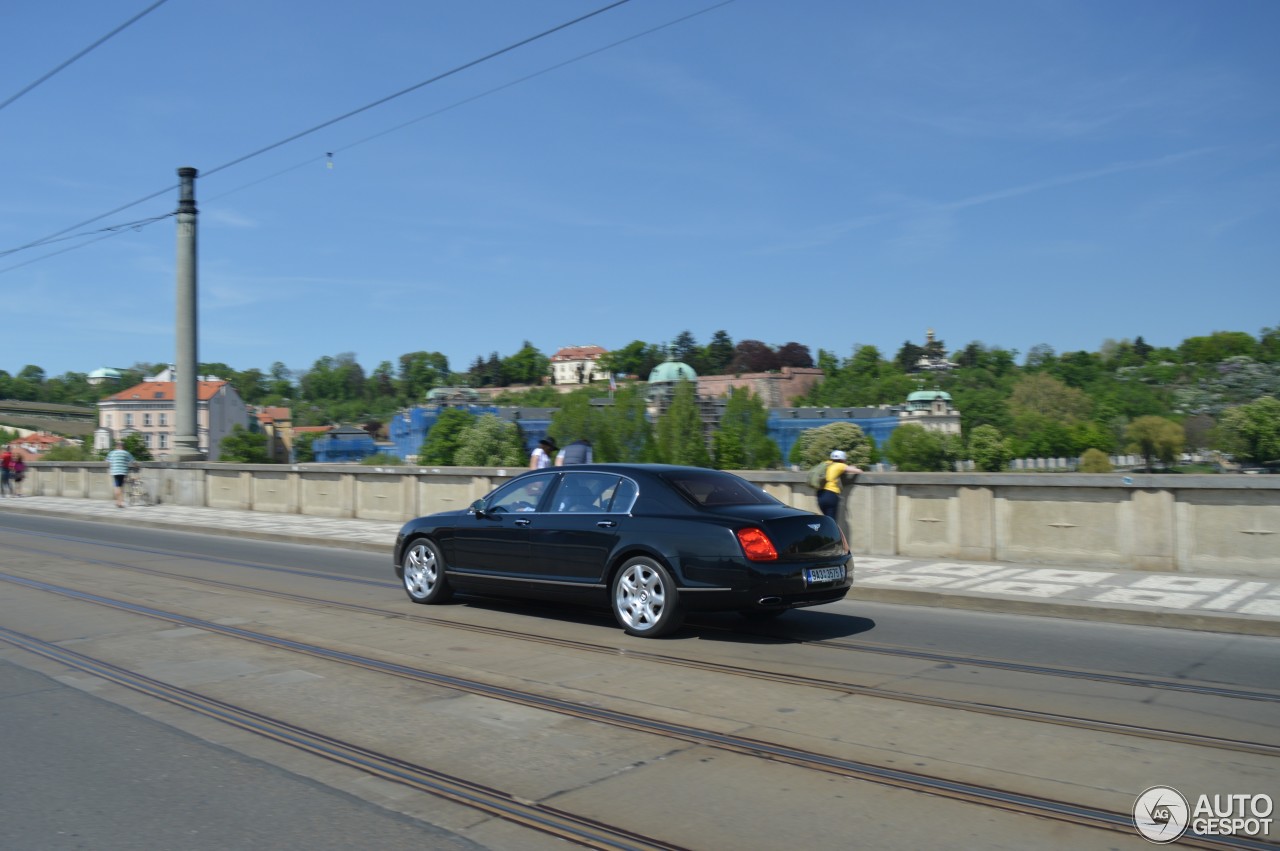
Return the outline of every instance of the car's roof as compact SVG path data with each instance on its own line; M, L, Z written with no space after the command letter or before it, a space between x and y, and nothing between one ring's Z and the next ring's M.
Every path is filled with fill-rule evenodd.
M632 471L654 474L677 472L696 472L728 475L732 474L710 468L682 465L676 465L652 463L630 463L613 462L603 463L578 464L555 468L558 472L581 471L602 471L618 473ZM540 472L545 472L549 468L545 468Z

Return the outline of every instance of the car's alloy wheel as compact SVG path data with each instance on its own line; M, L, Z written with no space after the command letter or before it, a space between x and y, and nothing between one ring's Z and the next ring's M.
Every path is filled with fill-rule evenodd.
M615 617L628 634L645 637L654 637L667 634L679 627L682 621L677 589L669 572L652 559L642 557L629 560L614 578L612 590L612 604Z
M444 561L435 544L425 539L418 539L410 544L404 553L402 561L402 575L404 587L410 599L417 603L439 603L447 601L453 594L444 573Z

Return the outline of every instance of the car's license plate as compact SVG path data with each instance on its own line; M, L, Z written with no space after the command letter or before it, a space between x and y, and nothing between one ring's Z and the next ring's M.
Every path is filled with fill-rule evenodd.
M821 582L839 581L845 578L845 568L842 566L832 567L815 568L807 571L807 582L810 584Z

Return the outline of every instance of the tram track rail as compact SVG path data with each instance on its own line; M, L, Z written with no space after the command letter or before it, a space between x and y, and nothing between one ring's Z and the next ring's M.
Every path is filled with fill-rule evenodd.
M0 640L20 649L231 726L311 754L569 842L582 847L612 851L689 851L683 847L545 805L526 802L507 792L375 751L181 687L175 686L0 625Z
M965 712L1147 739L1264 756L1280 756L1280 744L1244 740L976 701L921 694L886 688L695 659L666 654L515 631L499 627L471 624L433 616L270 589L204 577L196 577L103 559L83 558L85 562L242 593L246 593L380 617L409 620L489 636L507 638L581 652L617 656L750 679ZM1189 690L1196 694L1252 700L1279 700L1279 695L1207 686ZM1114 683L1134 687L1156 687L1141 678L1116 675ZM1008 670L1046 676L1041 666L1008 663ZM960 665L967 664L962 657L936 653L936 661ZM837 644L837 648L852 652L861 648L860 643ZM1074 672L1053 668L1046 675L1069 676ZM333 578L330 574L301 571L316 578ZM928 653L908 654L908 658L935 657ZM56 554L36 548L24 548L36 553ZM826 642L814 641L805 645L828 646ZM299 572L288 568L272 568L293 573ZM363 584L372 580L356 580Z
M849 759L747 737L642 716L423 669L193 617L2 572L0 581L169 623L413 681L571 717L851 779L927 794L1000 810L1056 820L1070 824L1132 835L1132 822L1129 814ZM168 685L0 626L0 640L49 658L66 655L61 661L84 670L97 664L113 674L112 681L183 706L190 691ZM1192 847L1213 848L1276 849L1277 845L1245 837L1211 837L1186 834L1181 842ZM217 717L207 707L193 710Z
M894 768L664 720L655 719L436 672L214 622L1 572L0 581L160 621L342 664L374 672L576 718L767 761L1016 813L1132 836L1133 824L1129 814ZM552 825L543 823L550 816L530 811L512 796L472 784L357 747L167 683L0 626L0 641L91 673L137 691L315 754L455 800L589 847L672 847L661 843L635 846L619 845L617 837L602 838L581 833L582 825L575 822L565 834L557 812ZM1207 848L1273 848L1277 846L1243 837L1186 837L1184 845ZM402 776L405 769L422 769Z
M773 633L743 628L735 631L777 641L845 652L876 654L957 666L987 668L1004 671L1243 700L1280 703L1280 691L1240 688L1184 679L1163 678L1022 662L1013 660L955 654L870 642L833 639L797 639L781 637ZM142 546L105 543L96 540L39 532L21 531L24 535L155 555L357 585L391 589L403 594L402 586L397 582L336 574ZM678 662L676 657L620 649L609 645L595 645L491 627L466 624L426 615L407 616L400 612L310 598L310 602L321 602L327 605L354 606L385 616L414 617L435 625L499 635L505 634L553 644L635 657L651 656L656 659ZM165 572L117 561L79 556L82 561L196 582L218 582L182 574ZM223 583L229 589L271 594L279 592L231 583ZM30 552L63 558L63 553L31 547L23 547ZM715 630L723 627L705 626Z

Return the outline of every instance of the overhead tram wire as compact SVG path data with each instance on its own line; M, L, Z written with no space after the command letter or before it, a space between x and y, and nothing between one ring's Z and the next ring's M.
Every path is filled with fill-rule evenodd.
M93 50L131 25L167 1L168 0L158 0L151 6L140 12L102 37L4 101L0 103L0 111Z
M428 85L495 58L625 4L631 0L617 0L607 5L490 53L351 111L211 169L203 171L202 176L207 177L328 127ZM174 184L154 193L45 237L11 249L0 251L1 257L42 245L70 232L161 195L172 192L178 185Z
M349 150L438 115L625 44L647 36L735 2L735 0L723 0L712 5L555 64L335 149L325 156L331 158L333 153ZM0 268L1 274L89 245L131 229L138 229L170 217L170 213L135 222L110 227L84 234L65 236L68 232L174 190L179 186L174 185L67 229L26 245L0 252L0 257L52 242L111 231L97 238L8 267ZM388 101L401 95L453 74L629 1L621 0L615 3L442 74L272 145L206 172L204 176L220 171ZM251 182L210 197L207 201L214 201L271 180L325 158L317 155Z
M65 248L32 258L8 267L0 268L0 275L38 262L42 260L61 255L121 234L128 230L139 230L153 223L164 220L176 215L176 211L133 222L110 226L91 232L62 237L57 240L50 240L50 242L62 241L92 236L96 237Z
M295 171L337 153L348 151L421 122L547 74L668 28L735 2L735 0L722 0L720 2L589 51L468 97L342 146L336 147L324 156L314 155L285 168L250 182L209 197L205 202L212 202Z
M523 83L543 75L668 28L735 2L735 0L723 0L712 5L547 67L504 84L490 89L335 149L335 153L349 150L464 105ZM56 234L32 245L79 238L110 231L97 238L14 265L0 269L0 275L51 257L57 256L117 235L127 229L138 229L170 217L173 212L160 216L77 235L67 236ZM279 177L322 159L317 155L258 179L207 198L205 202L212 202ZM177 184L134 203L140 203L177 188ZM127 205L97 218L102 218L134 205ZM19 248L0 253L0 257L23 249Z
M203 172L202 176L206 177L323 129L458 73L495 58L629 2L631 0L617 0L610 4L466 63L327 121L217 167Z

